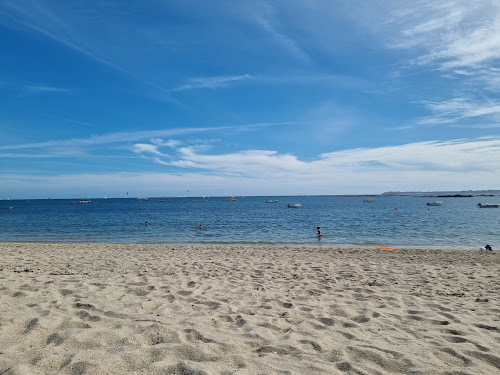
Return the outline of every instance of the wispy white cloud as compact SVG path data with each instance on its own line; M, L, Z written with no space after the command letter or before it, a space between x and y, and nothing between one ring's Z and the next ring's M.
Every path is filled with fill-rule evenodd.
M184 127L156 130L131 131L127 132L117 132L100 135L96 135L88 137L28 143L20 144L0 145L0 150L44 149L49 148L71 146L91 146L118 143L137 142L143 140L150 140L160 146L162 142L166 142L164 146L174 147L178 144L176 140L166 141L160 140L165 137L184 136L196 134L206 134L211 132L228 131L247 131L265 128L265 127L282 126L293 124L292 122L270 122L268 123L260 123L236 125L207 127L191 127L193 128Z
M178 128L176 129L172 129L130 132L118 132L92 136L83 138L78 138L29 143L6 145L1 145L0 150L11 150L34 149L43 149L64 146L90 146L117 143L132 142L160 137L165 137L190 134L215 130L214 128Z
M275 151L261 150L249 150L228 154L211 155L198 153L192 148L188 147L184 147L178 150L180 154L177 160L171 162L170 165L181 167L192 167L225 173L248 176L265 175L267 176L292 170L305 172L307 169L307 164L298 160L297 157L289 154L279 154Z
M0 152L0 158L25 159L47 159L51 158L56 159L60 158L77 157L89 158L91 155L86 148L80 146L74 145L62 145L58 144L60 145L55 145L49 149L25 148L22 153L18 151L12 152Z
M154 145L165 147L174 148L182 144L182 142L178 140L171 139L167 140L164 140L160 138L155 138L150 140Z
M2 81L0 84L0 88L5 88L10 91L23 95L46 94L55 94L72 93L73 90L68 88L50 85L43 84L27 83L23 83L6 81Z
M57 116L51 115L47 117L49 117L55 119L64 121L66 123L77 126L87 128L95 128L98 126L95 124L70 118L62 116Z
M66 88L50 86L36 85L27 85L25 88L26 91L30 93L36 94L37 93L68 93L72 91Z
M393 10L393 15L398 13L399 17L392 17L392 23L401 26L401 31L396 42L391 43L390 47L411 49L421 54L413 61L419 64L433 66L443 70L460 72L464 68L481 68L494 61L500 59L500 3L493 1L481 1L473 2L465 0L451 0L436 2L422 0L413 2L412 5L405 4L405 13L399 12L399 9Z
M474 140L461 139L442 142L433 141L412 143L408 144L368 149L356 149L323 154L322 159L317 163L330 165L334 164L349 165L358 168L367 162L375 161L389 170L395 172L404 170L429 171L443 171L457 173L471 172L475 170L492 171L500 170L500 159L496 159L500 154L500 138L482 138Z
M67 155L58 155L54 153L18 153L20 152L13 153L9 153L4 152L0 153L0 158L25 158L29 159L31 158L35 159L46 158L67 157Z
M150 144L145 144L139 143L133 145L132 150L135 153L141 154L146 153L164 157L168 155L166 155L162 153L158 150L158 146Z
M253 78L250 74L244 74L242 75L216 76L212 77L192 78L187 81L189 82L172 90L173 91L182 91L196 89L213 89L223 87L227 87L238 82L238 81L249 80Z
M371 174L376 169L378 173L387 174L412 171L418 171L460 173L478 170L500 171L500 138L484 138L473 140L454 140L442 142L432 141L373 148L360 148L337 151L322 154L314 161L301 161L293 154L281 154L275 151L263 150L246 150L229 154L204 154L190 147L183 147L178 150L179 154L174 160L163 164L185 168L196 168L218 173L236 175L255 178L260 177L286 176L291 179L294 175L297 179L313 177L323 179L333 176L338 172L354 171Z
M281 17L277 16L282 14L282 9L283 5L273 4L266 2L256 2L253 7L249 8L246 16L253 22L269 35L276 45L288 52L292 56L300 61L308 63L311 62L311 58L301 46L297 40L285 31L285 27L280 22ZM290 3L285 6L290 6L295 7L297 4Z
M378 193L389 190L428 190L487 189L500 185L500 137L487 137L476 139L460 139L441 142L437 141L421 142L384 147L348 149L321 154L315 161L302 161L293 155L264 150L245 150L229 154L208 155L189 148L183 148L174 163L165 161L162 157L155 155L153 161L165 167L169 171L153 173L123 173L55 175L42 177L5 173L2 178L8 182L10 188L20 192L27 191L33 180L37 180L37 188L53 191L55 185L63 191L78 191L85 185L97 195L124 196L123 186L127 186L127 191L137 195L165 195L165 185L171 195L184 195L187 186L193 195L264 194L313 194ZM174 165L178 167L178 172L171 171Z
M281 32L278 31L275 26L270 20L261 16L256 18L257 23L266 31L271 35L271 36L278 44L282 46L289 51L292 55L301 60L305 62L310 62L310 58L306 52L301 48L295 40Z
M460 123L461 120L480 119L479 124L470 126L480 126L485 123L493 121L500 121L500 101L496 100L486 99L479 101L477 99L461 97L437 102L431 101L426 101L422 103L431 111L433 115L424 117L417 119L416 123L422 125L450 124Z

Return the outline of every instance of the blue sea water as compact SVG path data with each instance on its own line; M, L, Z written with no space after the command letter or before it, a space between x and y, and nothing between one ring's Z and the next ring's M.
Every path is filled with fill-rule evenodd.
M69 204L70 200L57 199L39 200L0 200L0 241L44 241L71 242L215 244L225 243L252 244L397 246L443 248L469 248L476 249L488 243L495 249L499 247L500 208L476 208L477 203L500 203L500 197L448 198L438 198L444 205L430 208L425 203L435 199L406 196L376 196L374 203L363 202L363 197L315 196L290 197L237 197L237 201L226 201L219 197L207 198L203 201L192 202L203 198L171 198L166 202L158 202L154 199L139 201L135 199L94 199L89 204ZM287 208L287 204L300 202L303 208ZM316 226L323 228L321 240L316 235ZM278 203L264 203L268 199L276 199Z

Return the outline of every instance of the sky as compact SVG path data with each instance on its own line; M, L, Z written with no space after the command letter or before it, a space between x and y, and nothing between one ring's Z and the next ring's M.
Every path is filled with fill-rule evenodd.
M387 191L434 191L500 189L500 0L256 0L226 1L109 0L0 0L0 199L33 198L217 196L344 194L375 194Z

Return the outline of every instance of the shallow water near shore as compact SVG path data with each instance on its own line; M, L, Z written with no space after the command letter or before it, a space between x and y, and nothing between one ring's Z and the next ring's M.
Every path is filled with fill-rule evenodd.
M326 245L396 246L476 249L488 243L495 249L499 247L497 232L500 222L500 209L482 209L476 207L477 203L500 203L500 197L439 198L443 206L430 207L425 204L435 198L380 196L374 197L374 202L364 202L364 197L312 196L289 197L236 197L237 201L226 201L222 197L200 198L165 198L163 203L151 198L146 202L133 199L93 199L91 204L70 204L70 199L26 200L0 200L0 241L106 242L113 243L208 243ZM287 203L299 203L302 208L287 208ZM316 226L323 228L320 241L316 235ZM278 203L264 203L272 199Z

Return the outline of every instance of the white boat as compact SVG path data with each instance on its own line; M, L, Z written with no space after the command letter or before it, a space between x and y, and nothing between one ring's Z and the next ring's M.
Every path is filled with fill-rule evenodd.
M82 200L78 201L68 202L71 204L85 204L92 203L92 201L90 200Z
M372 202L376 201L372 198L366 198L368 199L364 199L363 202Z
M439 201L435 201L433 202L427 202L427 206L441 206L442 204L443 203Z
M479 203L478 202L477 207L482 208L496 208L500 207L500 205L498 204L483 204Z
M278 200L266 200L265 203L278 203Z
M138 197L137 200L140 201L148 201L148 198L146 197Z
M292 204L288 204L287 207L290 208L301 208L301 204L299 203L294 203Z

